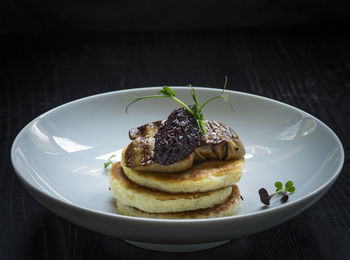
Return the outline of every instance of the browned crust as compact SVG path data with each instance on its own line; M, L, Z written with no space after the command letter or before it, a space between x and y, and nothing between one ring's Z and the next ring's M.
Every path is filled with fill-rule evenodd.
M227 142L233 139L238 139L238 137L236 133L229 127L224 124L221 123L216 121L206 120L206 125L205 125L207 132L202 138L201 141L200 145L217 144L219 144L223 142Z
M134 143L130 143L127 147L122 150L122 156L123 166L125 166L136 171L145 172L169 173L177 173L188 170L190 168L191 168L195 159L195 155L192 153L182 160L171 165L166 166L157 164L158 163L147 163L146 160L150 160L153 162L153 157L150 155L145 156L146 152L142 151L142 157L143 163L137 164L133 159L135 158L131 154L131 150Z
M154 213L155 215L160 216L164 215L164 219L169 214L177 218L195 218L199 215L205 217L205 216L209 216L212 214L218 214L221 212L226 210L236 204L238 204L241 199L239 189L237 185L233 185L232 192L231 194L225 202L221 204L208 208L204 209L200 209L188 211L181 212L161 213ZM133 207L134 210L138 211L152 215L152 213L145 212L141 210L137 209ZM117 204L117 200L115 200L115 206L118 208Z
M159 120L154 122L148 123L136 128L131 129L129 132L129 137L132 141L128 146L126 150L126 165L131 168L133 168L136 166L146 166L153 163L154 141L154 136L158 130L163 121ZM140 161L136 162L134 157L133 150L135 148L141 151Z
M137 138L138 137L143 137L147 136L148 132L147 133L147 128L154 128L158 129L164 120L159 120L157 121L145 124L141 126L136 128L131 128L133 129L129 130L129 136L130 140L133 140Z
M190 196L193 198L197 198L210 195L217 190L225 189L226 188L230 186L223 187L219 189L209 191L192 193L181 192L177 193L169 193L148 187L144 187L135 183L128 179L126 175L125 175L120 162L118 162L114 164L113 165L110 171L110 177L113 179L118 179L119 182L126 188L134 191L135 193L138 192L146 193L151 194L157 197L157 199L161 199L163 198L169 200L174 199L178 199L187 198ZM171 174L175 176L176 173Z
M140 144L140 148L142 151L141 162L140 160L139 165L135 165L133 154L132 154L135 144L136 143L132 142L127 146L125 153L125 159L126 165L130 168L134 168L137 166L146 166L152 163L153 163L153 149L151 149L152 145L150 143L151 140L149 138L147 139L143 139L141 143Z

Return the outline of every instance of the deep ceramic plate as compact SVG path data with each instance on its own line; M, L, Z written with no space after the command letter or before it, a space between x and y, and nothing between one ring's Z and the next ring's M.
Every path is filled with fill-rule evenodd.
M124 239L136 245L157 250L174 251L191 251L212 247L234 238L258 232L279 224L300 213L324 195L334 182L341 171L344 159L344 152L340 141L331 129L314 117L294 107L266 98L239 92L227 91L234 106L233 113L228 104L218 100L214 101L206 106L204 113L205 118L224 122L235 130L246 147L246 165L242 179L238 184L244 199L236 216L213 219L191 220L162 220L138 218L118 215L113 205L112 195L108 188L108 171L104 170L104 163L110 155L115 154L120 157L120 150L129 143L128 130L148 122L166 118L171 111L177 107L177 103L167 99L154 99L135 103L126 115L126 95L140 96L156 94L160 88L144 88L106 93L77 100L53 109L33 120L19 133L12 146L11 157L13 166L19 178L28 191L45 206L59 215L76 224L101 233ZM281 204L278 198L272 199L270 207L263 207L258 195L258 190L263 186L270 192L274 191L274 184L276 180L284 182L291 180L295 183L296 190L285 204ZM218 94L220 89L196 88L200 103ZM189 87L174 87L177 96L188 104L192 103Z

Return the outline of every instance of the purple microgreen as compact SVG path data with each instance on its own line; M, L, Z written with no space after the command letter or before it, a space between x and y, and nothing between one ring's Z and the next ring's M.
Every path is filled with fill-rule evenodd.
M287 202L287 201L289 197L288 195L283 195L281 199L280 198L281 203L283 203Z
M270 202L271 196L270 196L265 188L262 188L259 190L259 194L261 202L266 205L270 205Z
M276 195L280 195L282 196L280 200L282 204L288 201L290 193L292 193L295 191L295 187L293 186L293 182L291 181L286 182L283 189L283 185L281 182L277 181L278 182L275 182L276 191L274 193L270 194L269 195L265 188L261 188L258 193L259 193L260 199L263 204L268 205L270 204L270 201L272 197Z

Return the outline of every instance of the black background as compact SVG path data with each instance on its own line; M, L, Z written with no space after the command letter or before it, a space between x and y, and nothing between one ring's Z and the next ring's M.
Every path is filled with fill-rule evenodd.
M350 21L348 2L347 0L262 0L205 0L201 1L191 0L184 1L162 0L132 0L128 1L108 0L54 0L50 1L42 0L1 0L0 5L0 32L5 33L23 32L30 33L53 32L98 32L167 30L182 29L207 29L239 27L253 27L274 26L332 24L344 24Z
M92 1L80 2L55 1L49 4L44 1L6 1L1 2L1 59L0 82L1 89L0 110L0 149L2 153L0 160L0 259L212 259L334 259L347 259L350 245L349 161L347 155L349 151L350 43L348 20L348 11L343 1L312 1L308 3L280 1L241 1L216 3L207 0L201 4L190 1L185 5L172 2L142 1L134 8L132 2L124 3L104 1L98 4ZM134 247L118 239L95 233L70 223L44 208L25 191L14 173L10 160L10 148L15 137L21 129L35 117L52 108L78 98L114 90L161 85L180 85L189 84L221 88L225 74L229 79L228 88L269 97L297 107L317 117L333 129L343 143L346 156L344 167L336 183L322 199L298 216L279 226L257 234L237 239L217 248L195 253L173 254L150 251Z

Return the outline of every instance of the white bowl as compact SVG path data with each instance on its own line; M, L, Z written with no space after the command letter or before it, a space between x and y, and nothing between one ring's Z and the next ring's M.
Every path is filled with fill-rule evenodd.
M112 195L108 188L108 171L104 170L104 163L111 154L120 155L120 150L129 143L128 130L148 122L166 118L178 104L169 99L154 99L135 103L126 115L126 95L140 96L156 94L160 88L153 87L120 91L102 94L81 99L65 104L49 111L30 122L17 136L11 149L11 160L16 173L27 190L46 207L69 221L97 232L127 240L131 243L147 248L168 251L192 251L215 246L231 239L265 230L281 223L300 213L324 195L334 182L341 171L344 159L342 144L332 130L319 120L305 112L291 106L266 98L239 92L227 91L234 106L234 112L227 103L217 100L208 104L204 110L205 118L224 122L236 131L246 147L246 165L242 179L238 184L244 199L237 214L231 217L195 220L166 220L138 218L119 215L114 208ZM259 199L258 190L264 186L269 192L274 192L274 182L293 180L296 190L290 197L287 203L282 204L278 198L273 198L270 206L264 207ZM219 89L196 88L200 103L219 93ZM174 87L177 96L188 104L193 104L188 87Z

